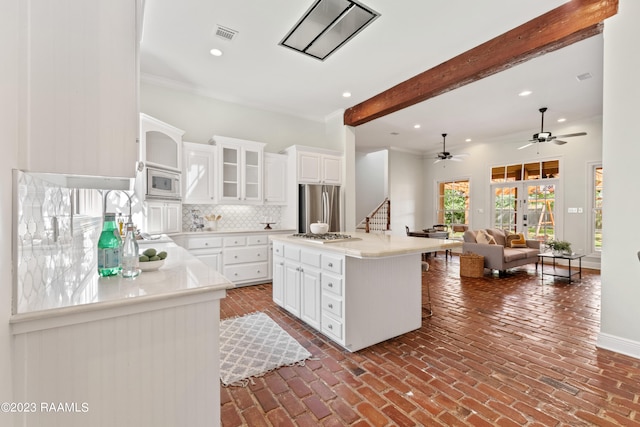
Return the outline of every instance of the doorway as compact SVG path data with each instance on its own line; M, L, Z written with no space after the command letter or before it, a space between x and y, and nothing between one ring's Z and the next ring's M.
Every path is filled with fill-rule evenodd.
M540 180L532 181L495 183L491 185L491 193L493 197L492 211L493 227L507 230L517 233L524 233L525 238L543 241L554 238L558 233L559 226L556 215L558 195L558 179L547 179L543 184Z

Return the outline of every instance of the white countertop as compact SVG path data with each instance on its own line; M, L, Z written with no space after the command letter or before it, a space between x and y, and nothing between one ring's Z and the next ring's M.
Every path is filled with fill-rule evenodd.
M271 240L290 244L295 244L358 258L376 258L416 253L433 252L437 250L451 249L462 246L462 241L453 240L403 236L395 236L376 233L352 232L344 232L357 239L348 241L320 243L289 235L273 235L269 236Z
M294 233L297 231L294 229L270 229L266 230L262 228L256 229L234 229L212 230L205 229L201 231L185 231L178 233L173 233L169 235L169 237L182 236L214 235L236 234L239 233L252 233L250 234L262 233L266 234L273 233Z
M160 251L166 251L168 255L163 266L159 270L143 272L135 279L127 279L117 276L102 278L98 276L96 267L92 265L81 283L65 283L60 286L57 292L52 292L46 298L31 302L27 305L18 308L18 313L11 316L10 322L14 323L102 309L199 294L233 288L235 286L228 279L188 253L188 251L172 242L164 243L145 244L140 251L152 247ZM69 289L68 293L60 289Z

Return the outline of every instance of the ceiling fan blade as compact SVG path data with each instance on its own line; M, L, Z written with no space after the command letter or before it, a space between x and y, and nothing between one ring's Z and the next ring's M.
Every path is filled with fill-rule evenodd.
M435 164L439 163L442 159L438 158L439 159L435 160L433 164Z
M529 143L525 145L518 148L519 150L522 149L526 148L535 144L532 142L530 143Z
M458 162L462 162L462 159L455 156L451 157L449 160L455 161Z
M584 136L588 134L585 132L579 132L577 133L567 134L561 135L557 135L556 138L565 138L569 137Z
M470 154L465 152L461 153L459 153L453 156L456 156L454 157L464 158L470 156Z
M558 140L557 139L553 141L553 143L558 145L562 145L567 143L566 141Z

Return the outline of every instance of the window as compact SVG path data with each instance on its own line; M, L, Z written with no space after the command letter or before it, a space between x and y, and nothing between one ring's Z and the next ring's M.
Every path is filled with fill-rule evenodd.
M559 177L559 160L551 160L531 163L492 167L491 172L491 182L496 183L526 180L550 179Z
M464 231L464 227L456 228L455 225L469 225L469 180L458 180L456 181L447 181L438 183L439 192L438 190L437 215L438 223L448 225L451 232L449 237L461 237Z
M601 165L594 165L592 171L593 180L592 191L592 251L598 253L602 252L602 217L603 195L603 169Z

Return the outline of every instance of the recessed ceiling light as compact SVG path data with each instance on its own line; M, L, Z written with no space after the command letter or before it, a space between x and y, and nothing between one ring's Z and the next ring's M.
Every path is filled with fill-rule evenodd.
M517 95L523 97L528 96L533 93L531 92L533 91L525 90L521 92Z
M345 98L347 98L351 97L351 93L347 91L343 92L342 96Z
M222 54L223 54L221 50L215 48L210 50L210 54L217 57L222 56Z
M399 135L399 133L394 131L394 132L389 133L392 135L395 136Z
M422 126L419 124L415 124L414 127L416 129L418 129Z
M470 142L473 140L469 138L468 138L464 141L466 142Z
M560 118L556 121L559 122L565 122L566 120L566 118Z

